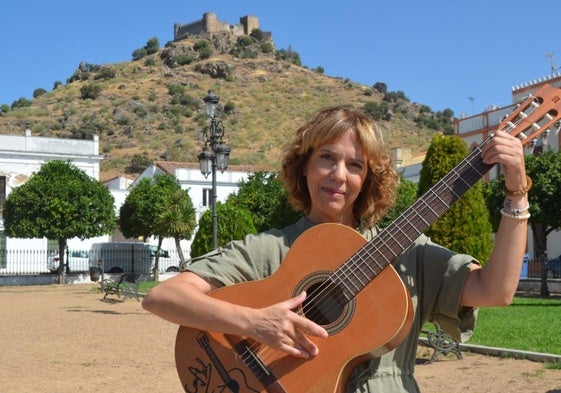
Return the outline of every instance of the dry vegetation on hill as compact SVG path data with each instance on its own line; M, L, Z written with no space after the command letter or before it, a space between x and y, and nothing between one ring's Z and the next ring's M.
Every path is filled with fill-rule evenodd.
M57 89L38 95L27 104L0 114L0 133L19 134L28 126L34 135L64 138L90 138L96 133L100 138L100 150L104 157L101 164L102 180L128 170L132 159L180 161L195 162L203 142L203 134L208 128L208 120L203 111L202 99L211 88L220 98L225 110L219 115L226 129L225 142L232 147L231 164L256 166L277 169L283 143L310 114L321 107L343 103L361 107L370 102L381 103L385 95L373 88L338 77L331 77L278 56L279 51L264 52L258 49L261 43L255 39L251 46L228 35L216 35L209 41L197 35L181 42L168 43L165 47L134 61L104 65L80 64L76 71L65 83L55 82ZM415 153L426 149L435 130L417 126L415 121L424 105L410 103L407 99L391 103L391 119L378 121L390 147L409 147ZM205 55L197 47L204 40L210 49Z

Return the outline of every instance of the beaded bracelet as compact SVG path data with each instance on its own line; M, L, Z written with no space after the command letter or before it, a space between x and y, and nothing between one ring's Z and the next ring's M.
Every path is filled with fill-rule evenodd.
M523 215L521 214L516 214L517 212L515 214L514 210L519 210L514 208L513 213L514 214L508 213L504 208L500 210L501 215L508 218L519 220L526 220L530 218L531 217L530 213L527 213Z
M528 176L526 176L526 181L527 183L525 187L521 189L513 191L508 190L505 185L504 190L505 194L509 196L515 196L515 197L524 195L525 194L531 189L533 184L531 178Z
M523 208L511 208L505 203L503 210L506 212L504 213L509 213L516 216L520 216L523 213L529 210L530 206L529 204ZM509 209L510 211L510 212L508 211Z

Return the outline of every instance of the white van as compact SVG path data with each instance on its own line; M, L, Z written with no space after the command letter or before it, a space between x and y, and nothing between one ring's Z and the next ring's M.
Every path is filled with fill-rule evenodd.
M92 244L89 254L89 267L100 267L102 264L104 272L111 273L133 272L140 273L150 273L151 265L150 249L147 244L136 242L105 242L101 243L96 243Z
M102 243L96 243L92 244L89 254L89 264L90 268L103 266L103 271L107 273L115 273L130 272L151 274L154 263L156 247L146 243L136 242L104 242ZM162 263L169 255L168 251L160 249L159 270L166 269L163 271L176 271L173 266L169 266L169 263Z

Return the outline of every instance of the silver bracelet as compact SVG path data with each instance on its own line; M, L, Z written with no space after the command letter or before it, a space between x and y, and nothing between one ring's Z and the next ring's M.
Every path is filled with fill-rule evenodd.
M519 216L523 213L529 210L530 206L529 204L523 208L510 208L506 202L503 208L503 209L505 213L509 213L515 216Z
M512 214L508 212L504 209L504 208L500 210L501 215L508 218L519 220L526 220L530 218L531 217L530 213L527 213L523 215L518 212L515 213L514 210L521 210L519 209L513 209L513 213ZM524 211L528 210L527 207Z

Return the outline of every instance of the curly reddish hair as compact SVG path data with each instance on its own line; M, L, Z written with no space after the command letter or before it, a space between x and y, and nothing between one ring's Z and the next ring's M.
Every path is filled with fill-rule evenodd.
M310 213L312 202L303 171L312 152L323 145L329 144L337 140L346 133L353 133L362 147L368 161L368 169L365 181L354 205L353 212L356 220L369 227L374 225L387 211L395 201L399 180L399 176L393 168L390 154L385 148L381 133L372 118L362 111L348 106L337 106L323 109L318 112L305 124L297 130L294 138L286 147L286 153L282 162L281 178L288 192L289 198L295 208Z

